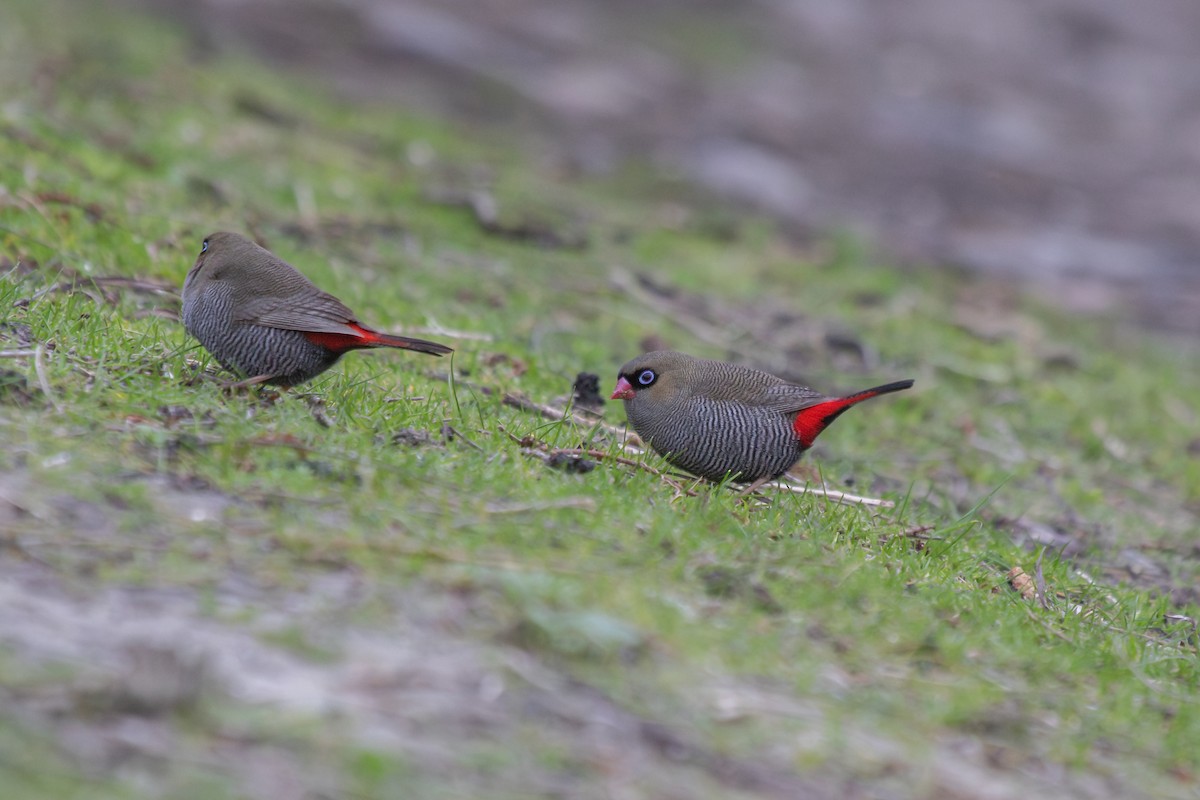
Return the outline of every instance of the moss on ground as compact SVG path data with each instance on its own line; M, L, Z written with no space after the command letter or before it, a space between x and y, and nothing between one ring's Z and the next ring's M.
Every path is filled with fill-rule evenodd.
M1066 796L1164 796L1195 791L1200 691L1197 651L1198 353L1104 321L1062 318L1032 297L932 270L900 271L836 237L801 249L761 220L733 215L650 176L567 181L538 166L513 145L391 110L353 106L246 61L200 59L181 32L146 19L21 0L0 10L0 523L0 569L23 604L1 632L0 779L8 797L289 796L284 775L337 796L601 796L609 783L636 786L648 796L964 796L981 779L1005 797L1052 788ZM799 471L811 481L895 501L896 509L837 505L812 494L771 495L769 504L748 503L722 487L686 496L651 472L603 458L588 472L550 469L535 447L620 449L598 428L546 419L504 401L508 394L561 405L579 371L599 373L603 388L648 339L695 353L757 363L833 391L911 375L917 389L854 410L828 432ZM452 362L391 353L353 354L299 393L223 392L214 366L177 323L177 290L204 234L222 228L252 233L374 324L457 344ZM139 703L141 624L199 644L206 679L197 702L174 695ZM498 204L500 225L481 226L468 200L483 190ZM1045 588L1025 599L1009 585L1014 566ZM184 656L151 675L190 676ZM603 419L622 425L623 411L610 402ZM260 661L222 660L242 647Z

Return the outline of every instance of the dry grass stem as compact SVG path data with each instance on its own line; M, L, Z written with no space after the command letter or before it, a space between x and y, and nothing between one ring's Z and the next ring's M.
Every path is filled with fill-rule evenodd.
M44 348L39 345L34 352L34 360L35 370L39 383L39 385L43 393L58 413L62 414L63 408L57 398L51 389L46 373L44 358Z

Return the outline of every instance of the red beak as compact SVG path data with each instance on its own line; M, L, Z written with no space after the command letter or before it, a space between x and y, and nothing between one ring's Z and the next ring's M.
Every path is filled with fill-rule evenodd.
M634 390L631 384L623 377L619 377L614 391L610 399L616 400L617 399L628 400L634 398Z

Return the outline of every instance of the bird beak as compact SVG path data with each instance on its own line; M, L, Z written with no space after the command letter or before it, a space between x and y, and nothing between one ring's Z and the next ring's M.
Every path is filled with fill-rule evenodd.
M619 377L614 391L610 399L616 400L617 399L628 400L634 398L634 390L631 384L623 377Z

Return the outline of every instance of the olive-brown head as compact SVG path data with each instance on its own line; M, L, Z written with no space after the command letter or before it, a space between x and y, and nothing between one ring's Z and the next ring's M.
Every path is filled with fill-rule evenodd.
M717 400L751 403L757 402L762 392L772 386L786 384L784 380L763 371L724 362L697 358L677 351L652 351L628 361L620 370L617 385L611 399L623 399L627 409L655 406L669 406L699 394Z
M235 305L257 299L286 297L297 298L326 295L301 273L289 264L247 238L232 232L214 232L204 239L198 257L185 279L183 290L184 302L191 295L199 295L212 284L219 283L227 286Z

